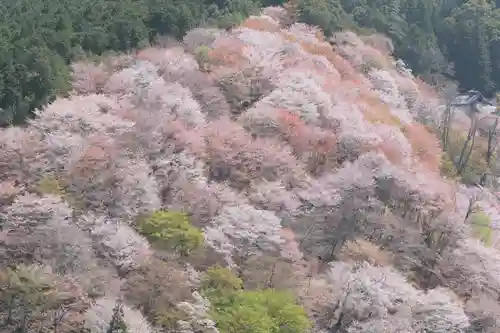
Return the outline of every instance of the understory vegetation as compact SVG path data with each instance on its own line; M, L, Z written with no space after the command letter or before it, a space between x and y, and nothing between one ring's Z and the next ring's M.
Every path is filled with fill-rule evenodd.
M450 106L458 88L446 80L437 88L414 76L393 54L388 37L378 34L357 34L355 29L331 34L299 21L301 15L320 16L292 3L267 8L245 19L229 9L214 16L229 19L234 28L194 28L177 13L171 30L183 39L141 48L139 41L152 36L127 22L125 13L142 16L140 8L110 1L108 6L81 12L76 7L71 15L102 18L117 34L115 38L82 21L81 49L95 47L95 58L82 57L71 62L71 87L20 126L0 129L0 333L383 333L492 333L500 331L500 262L497 148L497 118L474 115ZM148 17L160 27L168 27L167 15L191 8L189 2L167 3L170 9ZM111 45L120 51L137 46L137 52L102 54ZM111 8L123 6L124 14ZM134 35L134 42L123 39ZM22 20L27 25L38 21Z

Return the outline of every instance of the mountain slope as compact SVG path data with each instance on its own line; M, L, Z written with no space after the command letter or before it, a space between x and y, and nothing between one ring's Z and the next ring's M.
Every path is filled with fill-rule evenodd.
M135 54L105 58L102 63L74 63L73 95L57 99L25 127L0 130L1 207L0 261L5 268L0 276L3 328L7 333L19 328L25 331L106 332L109 327L127 326L128 332L329 332L496 332L500 323L500 259L498 251L475 240L469 220L472 198L482 205L494 198L476 195L440 174L443 153L437 136L427 129L439 127L442 118L439 95L390 58L387 39L377 35L361 38L350 32L335 34L333 47L317 29L298 23L285 26L286 12L278 8L266 8L260 17L251 17L232 31L194 29L185 36L183 45L145 49Z

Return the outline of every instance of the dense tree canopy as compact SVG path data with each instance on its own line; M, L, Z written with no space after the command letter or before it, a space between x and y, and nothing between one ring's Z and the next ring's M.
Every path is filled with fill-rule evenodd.
M211 25L229 28L262 6L283 4L284 0L134 0L114 1L65 0L54 3L48 0L34 2L26 0L11 0L0 3L0 124L21 123L35 109L41 107L57 95L69 91L69 62L82 56L99 55L111 51L125 51L138 48L154 41L159 34L180 38L190 29L196 26ZM500 11L492 1L378 0L295 0L302 21L322 27L327 34L346 28L362 32L377 31L388 35L395 43L395 55L401 58L418 74L431 81L443 76L456 78L464 89L474 88L492 94L500 85Z
M178 44L167 40L135 52L124 51L152 41L156 32L143 23L153 9L134 8L137 25L127 19L128 8L125 2L89 5L67 3L67 41L59 45L45 27L53 25L53 18L14 18L43 43L5 44L26 67L11 65L25 76L13 76L28 95L19 95L14 82L5 88L28 107L52 97L33 89L66 77L55 75L51 67L45 71L36 70L55 50L65 69L71 63L71 91L67 97L58 96L24 125L0 128L0 333L400 333L493 333L500 332L500 201L499 116L474 106L480 95L475 93L458 103L454 85L433 89L389 55L395 51L389 39L380 35L335 31L344 27L358 29L350 13L363 8L311 0L307 8L299 2L263 9L263 15L248 17L234 29L191 28ZM196 7L179 1L155 7L158 33L181 36L181 23L230 26L255 9L253 2L227 2ZM384 30L387 15L397 12L395 5L376 4L381 14L372 21ZM321 30L294 20L299 17L326 25L327 39ZM402 36L407 32L393 27L406 24L395 17L389 27ZM415 25L430 32L433 20ZM28 6L52 13L39 3ZM54 85L54 93L67 90ZM101 16L100 24L88 23Z
M413 71L428 80L433 81L442 76L456 78L464 89L478 89L490 94L499 89L500 83L498 72L500 68L499 55L500 12L493 1L440 1L418 0L339 0L339 5L334 5L331 1L313 0L298 0L303 14L303 19L308 23L319 25L328 33L339 29L356 27L361 30L371 29L389 36L394 42L396 56L403 59ZM310 15L315 10L318 14Z
M191 28L204 23L228 21L236 23L256 9L258 4L248 1L219 1L214 3L200 0L138 0L112 1L64 0L53 3L47 0L34 2L26 0L11 0L0 3L0 121L3 125L10 123L21 123L34 109L42 106L59 94L69 91L69 62L82 56L101 55L108 51L125 51L142 47L155 40L158 35L181 37Z

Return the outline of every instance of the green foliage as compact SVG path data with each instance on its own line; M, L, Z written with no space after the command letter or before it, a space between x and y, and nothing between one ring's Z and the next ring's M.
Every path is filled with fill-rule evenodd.
M455 167L453 163L450 159L448 155L446 153L442 156L441 160L440 171L442 175L449 179L455 179L459 178L457 176Z
M241 279L234 275L230 269L217 266L208 269L202 283L202 288L205 293L210 293L215 292L224 294L228 294L242 289L243 283Z
M210 17L207 22L213 24L219 28L224 29L229 29L241 23L247 16L258 14L260 4L258 0L225 0L223 4L210 6L211 14L210 12Z
M11 325L18 328L20 332L24 332L26 328L33 321L46 316L56 300L56 294L50 272L47 272L43 267L19 265L14 269L8 268L5 270L0 271L0 310L0 326Z
M210 60L209 55L210 49L209 47L205 45L200 45L202 46L197 47L195 51L195 58L201 70L206 71L210 70L209 69L209 62Z
M144 218L141 218L138 224L138 228L139 232L147 237L154 244L168 248L178 252L183 256L187 256L191 252L197 249L202 245L204 240L202 232L197 228L192 226L188 217L186 214L179 212L164 211L160 210Z
M338 30L349 28L359 33L369 33L376 31L387 35L393 40L395 47L395 56L404 60L415 73L432 82L437 78L453 76L464 89L478 89L489 94L500 88L500 46L498 42L500 35L500 8L495 8L495 2L473 1L463 1L455 2L423 0L297 0L300 11L300 20L321 27L328 36ZM451 64L455 65L454 72Z
M127 326L124 320L123 304L122 304L121 300L118 300L115 305L112 318L106 333L128 333L128 331Z
M156 325L165 328L172 328L176 327L178 320L184 320L188 319L185 313L177 309L162 309L154 312L152 320Z
M84 204L66 191L66 187L63 181L60 180L49 175L44 176L36 183L34 191L40 195L54 195L59 196L73 208L75 214L81 214L84 207Z
M270 332L283 333L293 333L306 332L310 326L310 322L303 308L297 304L293 296L288 293L268 289L259 291L242 291L237 293L231 297L231 302L215 302L213 317L216 322L221 333L237 333L241 332L256 333L266 333Z
M111 51L122 52L143 47L154 41L158 35L169 35L180 39L191 28L209 23L221 26L230 27L240 22L249 15L255 13L259 6L258 0L231 0L211 2L199 0L63 0L56 2L48 0L32 1L26 0L10 1L0 3L0 125L21 124L32 115L32 111L43 106L54 99L56 95L67 93L70 89L70 70L68 64L73 60L101 55Z
M44 195L45 194L49 194L62 196L65 195L65 190L61 183L58 179L50 177L51 176L45 176L37 183L36 187L36 191L40 194Z
M298 0L299 19L309 24L315 25L323 29L326 35L330 35L339 30L352 26L352 22L338 1L314 0Z
M460 175L457 174L456 165L451 161L458 161L466 138L463 134L457 131L451 131L449 142L441 163L441 173L451 179L459 179L463 183L469 185L478 184L481 176L482 175L489 170L488 166L485 159L487 148L487 144L484 139L477 135L474 141L474 145L466 165ZM468 150L472 143L472 139L467 148Z
M488 167L485 160L484 155L484 151L481 146L475 145L472 152L471 156L465 169L461 177L461 181L465 184L470 185L478 184L479 182L480 176L484 173L488 171Z
M491 220L489 216L480 210L479 212L474 213L469 217L470 225L471 223L472 232L474 237L480 240L485 244L483 245L490 247L492 244L492 235Z
M273 324L272 319L268 316L264 307L257 305L257 307L253 307L249 304L235 304L234 308L230 308L223 312L217 313L213 317L218 324L219 331L222 333L235 333L239 332L258 333L264 333L273 332L271 329L275 327Z
M289 293L270 289L251 291L242 290L242 280L236 276L227 268L215 267L208 270L202 285L202 289L211 302L212 306L212 315L221 333L238 333L242 332L253 333L298 333L305 332L309 329L311 324L303 308L297 304L295 298Z

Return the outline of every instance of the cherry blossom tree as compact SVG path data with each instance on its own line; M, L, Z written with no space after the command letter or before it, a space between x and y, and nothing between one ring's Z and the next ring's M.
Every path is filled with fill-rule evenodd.
M273 107L286 109L298 114L302 119L308 123L319 125L321 116L325 116L329 111L332 106L329 96L322 90L319 84L315 79L318 79L312 73L295 70L290 70L283 73L276 79L277 88L260 102L264 105Z
M126 272L138 268L151 254L148 241L138 234L133 228L122 222L101 216L96 216L88 214L81 217L78 223L81 228L89 233L93 241L93 245L103 257L111 260L118 269Z
M227 100L231 107L231 112L237 115L252 106L262 97L270 93L274 88L273 84L260 67L248 67L241 70L222 77L220 78L218 83Z
M91 333L106 333L112 320L114 310L117 300L115 297L104 297L96 300L95 304L85 313L85 327L90 330ZM148 333L152 332L150 325L140 312L131 308L125 304L123 304L123 319L126 325L127 331L131 333Z
M426 293L416 289L406 281L406 279L390 268L381 268L363 264L348 265L339 263L340 267L334 267L329 275L329 279L338 286L337 300L331 300L334 307L331 329L347 329L350 333L358 330L372 332L368 327L373 323L373 332L384 332L381 322L388 323L387 331L391 332L400 329L409 332L429 330L435 332L467 332L469 321L458 301L449 291L436 289ZM333 274L343 272L341 277Z
M234 247L242 249L250 247L259 252L274 252L285 243L281 236L281 220L272 212L256 209L246 203L240 205L224 207L221 212L213 221L213 225L206 229L205 236L208 243L214 248L227 255L229 261Z
M214 29L196 28L187 32L183 39L183 43L187 51L194 53L198 47L203 46L211 47L216 39L221 36L225 34L225 30Z
M209 178L219 182L228 180L236 188L246 187L252 180L264 180L273 181L281 178L288 182L293 182L300 170L298 162L287 149L276 141L268 139L254 139L240 126L226 119L222 119L208 124L204 133L207 146L205 158L209 169Z
M15 182L17 184L30 184L37 181L38 176L38 172L43 173L46 169L50 169L45 160L40 158L47 151L42 142L43 136L36 130L32 128L28 129L23 129L16 127L13 127L0 130L0 169L2 180Z
M98 95L92 94L87 96L78 96L78 95L57 99L42 111L38 112L37 116L32 122L32 126L40 129L46 132L54 132L61 131L75 134L85 136L97 133L102 134L106 133L117 136L131 129L134 123L106 111L113 106L113 101L108 98Z
M300 243L306 250L320 256L328 262L336 256L347 241L365 233L369 223L368 215L377 208L378 204L375 199L375 185L371 170L377 161L377 155L367 155L353 163L348 163L336 173L323 176L313 182L311 187L298 193L303 203L298 212L298 217L292 223L292 228L299 234Z
M183 301L187 301L191 300L191 292L188 277L181 267L172 262L167 263L152 257L147 261L143 262L139 269L127 276L126 281L122 288L125 299L128 303L137 307L154 323L161 325L167 323L169 314L173 313L177 304Z
M138 89L135 96L137 105L141 108L140 112L142 117L147 117L150 115L157 119L162 116L169 120L174 120L178 118L182 121L189 125L198 126L205 123L205 119L198 103L193 98L191 91L183 87L178 83L168 83L161 79L157 79L148 86L142 89Z
M500 306L496 300L486 295L480 295L474 297L468 301L467 301L465 309L467 314L470 318L472 332L481 332L492 333L500 329Z
M483 294L497 300L500 294L498 272L500 269L500 262L498 259L498 251L494 249L484 247L479 241L472 239L468 239L463 242L452 252L445 255L439 263L439 267L443 275L446 279L447 286L452 289L458 294L468 299L474 296Z
M230 106L221 90L218 86L216 82L205 74L198 71L184 72L180 73L178 72L166 70L163 75L164 80L168 82L176 82L187 88L189 88L193 96L199 103L202 111L208 120L216 119L222 116L226 116L230 115Z
M5 222L1 228L6 235L6 239L2 250L8 255L9 261L28 262L32 261L52 266L56 272L64 274L69 273L84 275L93 265L92 243L88 236L72 223L72 209L58 197L50 195L43 197L27 194L17 198L7 210L4 216Z
M96 136L87 142L78 153L73 156L73 161L67 167L68 192L85 208L90 208L100 210L116 216L131 218L144 213L152 212L161 206L160 196L158 185L151 173L149 166L140 156L135 156L121 149L120 145L110 137Z
M197 62L192 55L185 53L182 47L176 46L168 48L148 48L138 53L138 60L147 61L157 66L161 73L163 70L174 70L178 72L185 72L199 69Z
M102 92L105 84L110 75L105 65L101 63L99 65L91 63L80 62L72 65L72 82L73 88L76 92L81 94L98 93Z

